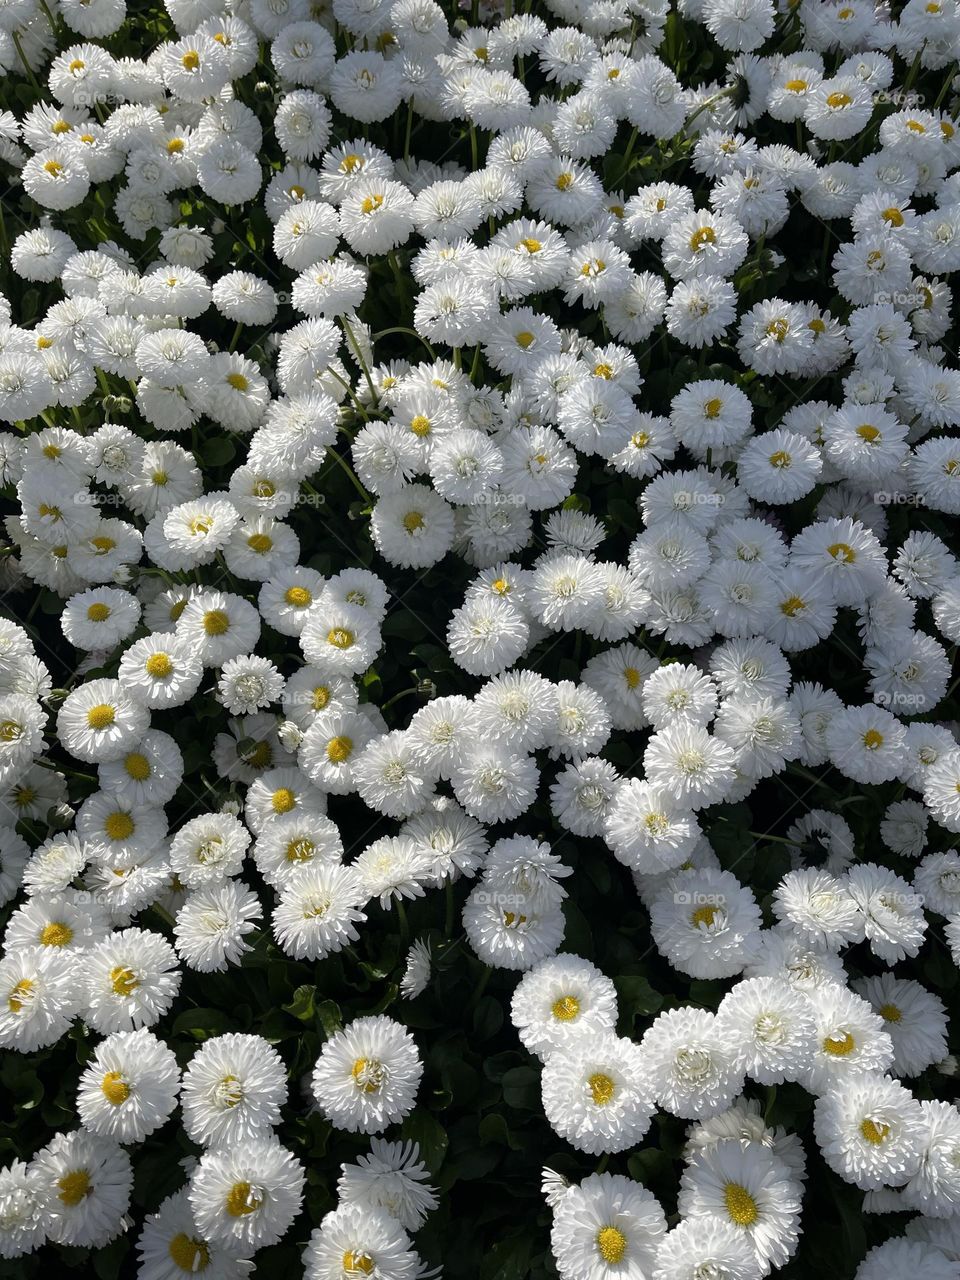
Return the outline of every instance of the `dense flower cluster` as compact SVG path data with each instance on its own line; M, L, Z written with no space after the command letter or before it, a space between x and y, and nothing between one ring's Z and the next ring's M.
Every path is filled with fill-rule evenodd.
M97 1250L133 1230L143 1280L202 1273L235 1280L292 1230L308 1280L415 1280L441 1263L412 1239L441 1201L405 1125L424 1104L421 996L463 953L509 978L511 1024L538 1075L547 1130L586 1159L577 1178L543 1170L553 1264L562 1280L760 1280L797 1253L806 1187L827 1175L862 1191L867 1209L912 1216L858 1261L857 1280L960 1278L960 1111L920 1077L951 1072L946 1004L906 964L938 947L960 964L960 760L950 668L960 636L960 565L948 542L960 505L960 395L950 277L960 269L960 145L953 82L960 30L956 0L679 0L568 0L444 9L433 0L172 0L142 16L119 0L11 0L0 5L1 163L28 223L2 232L11 282L0 302L0 477L6 499L0 585L15 619L0 621L0 1050L35 1056L69 1039L82 1046L73 1124L0 1172L0 1257L17 1260L48 1243ZM217 1028L185 1053L178 1037L188 981L228 982L239 1007L259 964L309 1022L314 998L284 989L284 967L309 966L322 991L327 962L367 983L390 976L355 950L387 927L402 940L390 985L304 1059L279 1033ZM593 843L643 911L643 946L684 990L634 1029L617 982L567 940L581 873L575 850ZM362 1142L322 1215L299 1217L323 1146L287 1146L278 1130L294 1109ZM168 1124L185 1142L181 1183L136 1223L129 1215L140 1147ZM443 632L431 659L396 657L398 604L424 580L439 594ZM627 1166L671 1116L686 1127L667 1206ZM808 1143L769 1116L778 1087L809 1098ZM787 862L768 884L753 855L774 842ZM416 682L383 698L379 668L404 671ZM428 903L435 922L411 939L407 911ZM723 829L747 812L739 850Z

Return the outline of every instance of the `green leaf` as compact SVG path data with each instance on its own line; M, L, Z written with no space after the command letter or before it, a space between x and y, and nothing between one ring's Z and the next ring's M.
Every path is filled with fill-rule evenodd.
M289 1013L300 1021L307 1022L312 1021L315 1015L315 1005L316 987L312 985L301 985L294 991L292 999L282 1006L283 1010Z
M175 1036L184 1034L191 1035L195 1039L201 1041L236 1029L235 1019L225 1010L198 1007L186 1010L177 1016L173 1024L173 1032Z
M405 1118L401 1127L401 1136L406 1140L418 1142L421 1158L431 1173L436 1173L443 1163L447 1153L449 1142L445 1128L435 1117L425 1110L418 1109Z

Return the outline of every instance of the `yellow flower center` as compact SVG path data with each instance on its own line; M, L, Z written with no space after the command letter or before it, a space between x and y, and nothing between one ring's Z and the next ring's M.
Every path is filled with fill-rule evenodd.
M250 384L248 379L240 372L230 372L226 378L226 382L233 388L242 392L248 390Z
M852 103L852 98L847 94L843 92L832 92L826 99L826 105L832 109L840 109L849 105Z
M328 688L324 686L316 686L312 693L312 709L315 711L322 711L328 704L331 696Z
M628 667L624 671L624 677L628 688L632 690L637 688L640 683L640 675L636 668Z
M225 1075L215 1089L216 1101L228 1109L236 1107L243 1099L243 1089L240 1081L237 1077L230 1075Z
M300 586L294 586L287 589L284 596L285 603L296 608L304 608L310 605L313 599L311 592L307 588Z
M829 1035L823 1040L822 1045L824 1052L834 1057L847 1057L855 1047L854 1037L847 1031L838 1031Z
M713 925L716 914L716 906L709 904L696 908L691 914L691 922L697 929L702 923L709 927Z
M871 728L863 736L863 743L866 748L870 750L874 750L881 746L884 740L883 736L878 730Z
M755 1200L743 1186L729 1181L724 1188L724 1199L729 1219L738 1226L745 1227L751 1226L760 1214Z
M424 527L425 522L421 513L414 511L408 513L402 518L402 523L407 532L412 534Z
M185 69L189 71L194 71L198 69L200 65L200 58L197 52L191 50L184 54L181 59L182 64Z
M802 598L794 595L790 597L780 605L781 612L788 617L792 618L805 609L805 604Z
M225 634L230 625L229 617L225 611L217 609L208 611L203 616L203 628L206 635L210 637L215 637Z
M289 812L295 807L296 801L295 793L289 788L280 788L273 792L271 799L271 805L274 812L279 815Z
M616 1090L616 1085L610 1077L602 1073L595 1073L589 1078L588 1083L593 1101L598 1106L605 1106L611 1101Z
M328 633L327 640L330 645L341 650L345 650L351 647L355 641L355 636L349 629L341 627L334 627Z
M364 215L368 215L382 207L384 202L384 198L382 194L376 194L364 198L361 203L361 211Z
M172 1260L179 1269L191 1275L201 1272L209 1265L210 1259L209 1250L206 1243L181 1232L171 1240L168 1251Z
M119 1072L112 1071L105 1074L101 1083L101 1091L108 1101L114 1106L118 1106L125 1102L130 1096L130 1088Z
M173 672L173 664L170 658L166 653L158 652L149 656L144 664L145 670L152 678L166 678Z
M856 554L852 547L844 543L837 543L829 545L827 550L832 559L840 561L847 564L854 563L856 559Z
M104 822L104 831L111 840L121 840L129 838L134 832L135 824L129 813L118 811L107 816Z
M146 756L138 752L131 752L124 758L124 768L129 777L138 782L146 781L151 776L151 767Z
M315 844L307 837L302 837L288 843L286 851L286 861L292 863L305 862L310 860L315 850Z
M529 349L535 341L535 335L528 331L521 331L515 335L515 340L518 346L525 350Z
M623 1259L626 1251L627 1243L626 1237L618 1228L611 1226L606 1226L599 1231L597 1237L597 1248L604 1262L612 1264L620 1263Z
M696 230L690 238L689 244L691 249L698 252L705 244L714 244L716 241L716 235L714 229L709 226L705 226Z
M723 406L722 401L718 398L712 398L704 404L704 414L707 419L713 420L719 417Z
M868 1117L861 1122L860 1131L866 1141L875 1146L881 1145L890 1132L890 1126L884 1123L879 1123Z
M128 996L140 986L140 981L129 967L118 966L111 971L110 978L112 990L117 996Z
M580 1002L575 996L567 994L557 999L552 1006L552 1014L555 1019L562 1022L573 1021L580 1013Z
M356 1087L366 1093L371 1094L376 1092L381 1088L386 1076L386 1071L382 1063L374 1059L359 1058L354 1062L351 1072L352 1077Z
M273 541L267 534L259 533L248 536L247 543L251 550L258 554L266 554L273 548Z
M873 443L882 437L879 429L870 424L863 424L856 428L856 435L868 443Z
M31 980L24 978L15 985L8 994L7 1005L10 1012L15 1014L20 1012L29 997L34 985Z
M881 216L888 224L898 228L904 226L904 219L901 211L896 206L891 206L884 210Z
M62 922L50 922L44 926L40 934L40 943L45 946L62 947L68 945L74 936L73 931L69 926Z
M330 740L326 749L326 754L329 761L336 764L342 763L348 759L353 749L353 740L345 736L339 736Z
M57 1180L60 1201L68 1207L76 1207L92 1190L90 1175L86 1170L81 1169L69 1172Z
M785 83L785 88L789 91L795 93L803 93L808 87L807 81L801 79L791 79Z
M769 456L769 463L776 469L783 469L789 467L792 462L792 458L788 451L778 450Z
M356 1274L369 1275L373 1272L375 1264L373 1258L365 1252L346 1251L343 1256L343 1270L347 1275Z
M878 1011L881 1017L887 1022L898 1023L902 1020L902 1011L895 1005L891 1003L886 1003Z
M568 172L562 172L557 178L555 182L555 188L562 192L567 190L573 185L574 179L573 174Z
M244 1181L236 1183L232 1186L226 1198L225 1205L226 1212L232 1217L236 1218L248 1215L257 1211L262 1203L262 1198L252 1187L249 1183Z
M88 607L87 614L88 620L95 622L101 622L105 621L110 617L111 613L109 606L103 603L94 603Z
M115 722L115 708L107 704L98 704L87 711L87 723L90 728L99 731L106 729Z

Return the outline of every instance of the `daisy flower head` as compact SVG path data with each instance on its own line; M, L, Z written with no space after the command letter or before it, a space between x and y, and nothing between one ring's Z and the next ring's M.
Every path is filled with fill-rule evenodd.
M729 1106L743 1087L743 1067L738 1063L736 1046L730 1039L719 1037L715 1014L702 1010L684 1008L660 1014L644 1035L640 1046L645 1078L657 1103L672 1114L688 1119L717 1115Z
M190 1178L189 1199L195 1222L201 1236L229 1249L235 1257L249 1258L260 1248L277 1242L291 1225L301 1207L305 1175L301 1163L273 1138L263 1137L238 1142L233 1145L209 1149L200 1159Z
M543 1105L547 1119L556 1132L579 1150L592 1154L621 1151L634 1146L648 1129L654 1106L643 1085L640 1050L632 1041L617 1038L612 1032L598 1035L578 1033L563 1049L550 1053L545 1060L542 1078Z
M652 1193L627 1177L611 1174L592 1174L577 1186L570 1187L555 1209L551 1234L551 1245L560 1275L565 1280L601 1280L620 1269L637 1267L641 1273L653 1264L666 1230L664 1212Z
M184 1073L181 1097L185 1128L193 1141L208 1147L240 1145L249 1140L269 1138L271 1130L279 1123L280 1107L287 1098L285 1069L277 1051L257 1035L228 1033L208 1039L195 1053Z
M796 1249L799 1235L801 1187L781 1158L757 1144L743 1144L734 1139L728 1139L699 1150L690 1160L681 1178L679 1210L685 1220L711 1219L720 1221L736 1229L742 1239L750 1244L763 1274L771 1267L782 1266Z
M559 954L541 962L526 972L515 990L511 1005L511 1018L525 1047L545 1060L550 1053L563 1051L584 1031L597 1035L614 1033L617 1013L616 993L612 982L588 961L572 955Z
M85 1068L78 1087L77 1106L81 1122L87 1130L125 1143L138 1142L165 1123L175 1107L180 1084L180 1072L172 1051L144 1027L136 1031L113 1033L97 1046L93 1059Z
M379 1133L391 1123L399 1122L413 1107L423 1070L416 1044L407 1030L392 1019L379 1015L356 1019L342 1030L335 1033L323 1047L312 1076L312 1091L320 1108L334 1127L356 1133Z
M56 1243L84 1247L102 1247L121 1233L133 1186L133 1171L129 1155L113 1139L79 1129L69 1133L59 1133L34 1157L33 1166L43 1187L47 1206L47 1238Z
M369 1154L360 1156L355 1163L342 1165L338 1188L341 1200L348 1204L372 1205L387 1212L407 1231L416 1231L438 1204L437 1196L427 1180L429 1175L420 1157L418 1143L390 1143L378 1138L371 1138Z

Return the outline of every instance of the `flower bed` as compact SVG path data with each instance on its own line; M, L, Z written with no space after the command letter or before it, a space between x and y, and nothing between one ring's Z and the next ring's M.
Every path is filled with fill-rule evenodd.
M960 749L953 661L959 637L960 392L951 278L960 266L959 14L954 0L871 6L863 0L602 0L442 7L433 0L166 0L9 0L0 6L0 498L0 1082L11 1107L0 1129L0 1275L234 1279L282 1272L320 1280L761 1280L761 1276L960 1280L960 1130L949 1029L960 955Z

